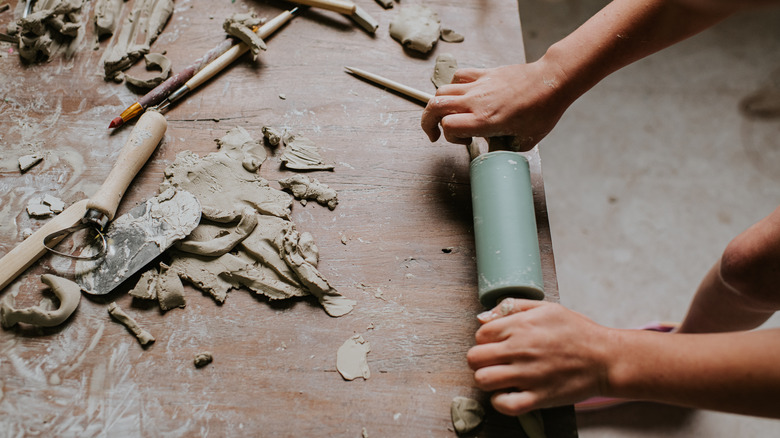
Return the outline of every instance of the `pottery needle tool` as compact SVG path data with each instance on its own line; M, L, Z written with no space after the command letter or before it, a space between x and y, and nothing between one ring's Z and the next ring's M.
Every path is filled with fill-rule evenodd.
M186 94L202 84L239 58L249 50L249 46L243 42L239 42L231 47L220 56L204 67L188 80L180 87L169 95L151 110L164 111L173 103L179 100ZM299 9L297 7L291 10L283 12L261 26L256 32L261 39L268 37L295 16Z

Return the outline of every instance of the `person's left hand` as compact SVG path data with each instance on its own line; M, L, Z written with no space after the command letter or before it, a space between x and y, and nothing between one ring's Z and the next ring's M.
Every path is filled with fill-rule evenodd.
M604 395L607 378L607 348L610 329L599 325L583 316L560 305L546 302L508 298L491 311L481 314L479 318L483 325L476 333L477 345L469 350L467 357L469 365L475 372L474 376L477 387L485 391L497 391L490 400L497 411L509 415L519 415L536 409L571 404L591 396Z

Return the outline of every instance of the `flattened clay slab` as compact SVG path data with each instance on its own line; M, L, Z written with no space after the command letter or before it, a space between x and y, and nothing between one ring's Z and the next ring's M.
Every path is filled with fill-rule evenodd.
M410 49L423 53L427 53L431 51L440 37L441 31L440 20L437 13L423 5L416 4L402 7L389 25L389 30L391 37L398 41L404 46Z
M364 340L361 335L354 335L343 344L337 351L337 370L345 380L353 380L359 377L365 379L370 378L370 370L367 361L367 355L370 351L370 343Z
M333 170L335 166L324 162L315 143L310 139L299 134L284 133L282 141L285 146L285 149L281 159L283 166L292 170Z
M437 56L433 73L431 80L437 89L443 85L449 84L452 82L454 75L458 68L458 65L454 55L448 53L444 53Z

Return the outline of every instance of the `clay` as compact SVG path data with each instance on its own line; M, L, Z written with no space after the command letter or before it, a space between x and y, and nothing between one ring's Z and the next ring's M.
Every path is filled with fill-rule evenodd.
M350 381L360 377L366 380L370 378L370 370L367 361L367 355L370 351L370 343L364 340L361 335L354 335L346 341L337 351L337 370L345 380Z
M388 9L393 8L394 5L393 0L376 0L377 3L381 5L384 9Z
M0 304L0 322L4 328L10 328L19 322L44 327L52 327L62 324L71 316L78 306L81 298L81 290L78 284L67 279L49 274L41 275L41 281L48 286L60 302L59 308L52 310L45 309L42 304L24 309L15 309L13 295L8 295Z
M206 351L196 354L194 359L194 363L195 367L200 368L204 367L209 364L213 361L213 356L211 352Z
M139 326L135 320L118 307L116 303L110 303L108 307L108 313L112 318L126 327L137 339L142 346L146 346L151 343L155 342L155 338L150 333Z
M282 138L282 142L285 147L281 160L283 166L289 169L296 170L333 170L335 166L331 164L324 163L317 147L313 141L299 134L294 134L285 132Z
M265 20L257 17L255 11L251 11L246 13L236 13L224 21L223 28L228 34L237 38L248 45L255 59L261 50L264 51L267 49L266 45L260 37L255 33L254 29L260 26Z
M106 80L122 81L124 75L122 73L144 55L150 52L151 45L159 35L173 12L173 0L136 0L133 5L133 9L125 20L119 34L114 37L111 46L107 48L102 61L104 69L104 76Z
M163 263L160 263L160 268L159 277L156 283L156 293L159 305L162 311L167 311L177 307L182 308L186 307L186 301L184 297L184 289L181 281L176 272Z
M454 75L458 68L458 65L454 55L448 53L444 53L437 56L435 63L434 71L432 75L431 80L437 89L443 85L449 84L452 82Z
M147 79L142 79L129 75L125 75L126 84L141 90L151 90L166 80L171 75L171 61L164 55L157 53L152 53L144 55L147 70L160 70L159 74Z
M397 40L405 47L412 50L423 53L427 53L432 50L439 38L441 33L440 20L437 13L423 5L416 4L402 7L389 25L389 30L391 37Z
M453 43L459 43L464 41L465 37L453 30L448 28L443 28L441 31L440 37L442 41Z
M458 396L452 399L451 408L451 416L453 425L457 433L461 434L470 432L480 425L485 415L484 409L479 402L473 399L465 397Z
M145 300L157 300L157 282L159 278L158 272L156 268L152 268L142 273L142 274L135 286L128 292L132 297Z
M109 36L114 33L120 14L123 0L97 0L95 7L94 24L95 22L95 31L98 37L101 38Z
M243 260L232 254L228 253L216 258L173 252L174 259L170 268L183 280L191 284L198 289L207 293L219 303L225 303L229 289L240 287L240 283L227 279L222 274L226 272L240 271L251 266L251 261Z
M290 190L295 198L304 200L309 199L315 200L320 204L326 206L331 210L335 209L338 203L337 192L326 185L321 183L316 179L312 179L303 175L293 175L295 176L279 180L280 186L284 189Z
M26 17L17 19L15 33L19 35L19 54L26 62L40 62L48 60L56 53L63 52L68 57L75 52L78 34L81 29L81 18L79 14L83 3L81 0L63 0L59 1L39 2L33 6L33 12Z
M283 130L268 126L263 126L262 131L264 137L268 142L271 146L277 146L281 144L283 134L284 134Z
M238 217L240 220L234 229L227 229L221 226L202 221L196 228L186 239L179 242L175 245L179 250L200 255L216 257L224 254L230 251L253 231L257 225L257 217L253 210L246 207Z
M27 212L30 217L39 218L47 217L61 213L64 209L65 205L63 201L56 197L47 194L41 197L32 198L28 203L26 208Z
M43 154L31 154L29 155L25 155L18 158L19 166L21 173L24 173L36 165L40 163L43 159Z
M229 158L240 161L245 170L252 172L256 172L264 162L267 155L261 140L256 140L243 128L237 127L227 132L225 136L215 140L219 148L228 155Z

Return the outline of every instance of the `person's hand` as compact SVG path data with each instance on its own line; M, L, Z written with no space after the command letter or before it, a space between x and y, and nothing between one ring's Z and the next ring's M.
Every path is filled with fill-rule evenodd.
M573 99L567 98L561 87L564 77L562 72L543 60L530 64L513 65L490 69L461 69L456 72L452 84L441 86L434 97L428 103L422 115L421 126L433 143L440 137L439 123L447 141L460 144L469 144L471 137L486 137L513 136L515 149L521 152L529 150L551 131Z
M545 302L510 298L504 300L493 310L481 314L479 318L483 325L476 333L477 345L469 350L467 358L470 367L475 371L474 378L478 388L487 392L496 391L491 400L496 410L507 415L519 415L536 409L571 404L591 396L602 395L607 384L607 348L610 329L599 325L579 314L556 304Z

